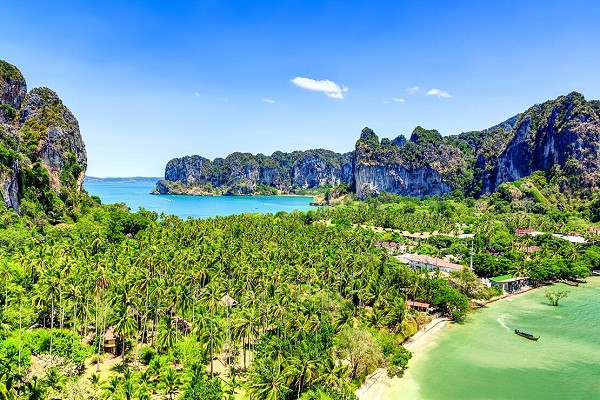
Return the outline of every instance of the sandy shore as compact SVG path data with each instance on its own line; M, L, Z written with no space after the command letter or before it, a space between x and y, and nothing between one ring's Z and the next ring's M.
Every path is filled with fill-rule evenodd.
M396 385L399 378L390 378L387 374L387 370L380 368L368 377L363 385L355 393L360 400L378 400L385 399L386 392L394 385ZM449 318L436 318L429 323L426 327L415 334L409 340L402 345L412 352L416 353L425 346L434 342L438 332L448 323Z

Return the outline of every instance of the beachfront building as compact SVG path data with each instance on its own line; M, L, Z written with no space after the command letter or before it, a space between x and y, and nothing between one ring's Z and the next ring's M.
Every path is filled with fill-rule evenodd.
M430 308L430 304L428 303L421 302L408 300L407 302L408 306L418 311L427 312Z
M532 280L528 277L514 277L511 275L504 275L495 277L489 279L491 286L498 286L502 287L504 293L512 293L520 291L532 285Z
M437 270L448 273L466 268L465 266L447 261L436 257L427 256L423 255L409 254L405 254L397 258L402 262L404 262L414 269L420 268L424 268L430 271L437 271Z

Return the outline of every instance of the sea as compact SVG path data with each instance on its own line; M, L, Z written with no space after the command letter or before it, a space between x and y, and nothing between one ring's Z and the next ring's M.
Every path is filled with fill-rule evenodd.
M90 195L98 196L103 204L124 203L134 212L141 207L147 210L168 215L176 215L184 219L189 217L198 218L208 218L216 216L225 216L246 213L276 213L280 211L290 212L294 210L306 211L312 208L309 203L313 200L313 197L303 196L198 196L176 195L153 195L149 193L155 186L155 181L149 180L138 180L113 178L108 181L84 181L84 187Z
M415 353L402 377L393 379L381 400L421 399L600 399L600 277L590 277L587 284L571 287L559 283L548 290L559 289L569 291L568 297L561 300L558 307L550 306L544 295L546 288L540 288L495 302L471 314L464 324L451 324L435 333L437 337ZM520 329L541 337L537 342L515 335L514 329Z

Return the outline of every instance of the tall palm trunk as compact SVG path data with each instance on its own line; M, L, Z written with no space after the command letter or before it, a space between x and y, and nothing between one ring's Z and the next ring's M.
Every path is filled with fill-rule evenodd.
M54 322L54 297L52 294L51 303L51 323L50 342L50 346L49 351L51 357L52 354L53 334Z
M96 373L100 373L101 350L104 339L104 335L106 320L106 305L104 305L103 310L103 316L99 317L102 319L102 327L100 332L100 336L98 340L98 356ZM103 293L104 289L102 289L101 294L102 299L103 297Z
M213 323L214 315L212 311L211 312L211 316L210 335L210 350L211 366L210 368L211 378L213 378L213 371L214 351L214 344Z
M72 345L72 350L74 355L75 349L75 337L77 333L77 324L76 326L77 320L76 318L77 314L77 302L76 300L74 304L73 321L73 326Z
M100 353L100 345L101 341L99 329L100 322L99 319L99 296L96 296L95 321L96 320L95 326L96 336L95 336L98 342L98 350L96 364L97 364L96 373L100 372L99 371Z
M85 312L84 311L83 329L83 336L86 337L87 335L88 322L89 304L89 299L86 295Z
M63 329L64 325L64 312L62 298L62 291L60 285L59 287L59 317L60 315L59 321L59 325L60 329Z
M6 315L8 303L8 273L5 277L5 288L4 307L4 312Z

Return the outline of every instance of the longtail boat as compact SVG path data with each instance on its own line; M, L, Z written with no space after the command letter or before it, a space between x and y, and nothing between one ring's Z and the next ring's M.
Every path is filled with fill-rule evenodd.
M515 329L515 334L526 338L530 340L534 340L536 341L541 337L539 336L535 336L532 334L524 331L518 330L520 329Z

